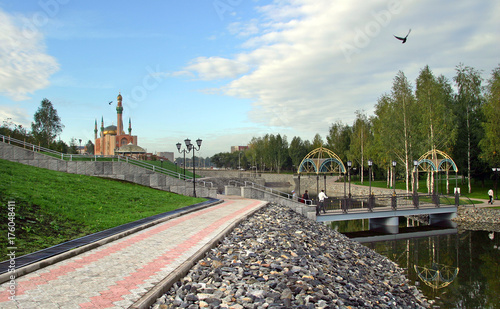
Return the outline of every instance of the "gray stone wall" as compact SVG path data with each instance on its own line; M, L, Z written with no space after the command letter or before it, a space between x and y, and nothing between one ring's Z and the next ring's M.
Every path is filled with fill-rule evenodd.
M77 174L110 178L128 181L161 190L191 196L193 195L192 183L186 185L185 181L159 173L121 161L119 162L107 161L103 162L89 161L66 161L32 151L31 150L0 142L0 158L15 162L62 172ZM196 190L196 196L216 198L217 194L216 189L202 187L197 185Z

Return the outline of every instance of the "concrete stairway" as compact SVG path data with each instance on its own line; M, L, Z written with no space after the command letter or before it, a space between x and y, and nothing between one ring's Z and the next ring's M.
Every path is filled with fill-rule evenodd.
M193 192L192 184L183 180L172 177L121 161L68 161L60 159L34 151L0 141L0 158L11 161L47 169L69 173L118 179L127 181L150 187L157 189L185 195L192 196ZM199 197L208 197L217 198L216 188L212 188L196 186L196 195Z

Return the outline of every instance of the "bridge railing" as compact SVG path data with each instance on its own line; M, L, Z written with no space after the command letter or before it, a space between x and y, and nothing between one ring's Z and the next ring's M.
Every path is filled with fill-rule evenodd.
M457 206L460 204L464 205L468 202L454 196L443 195L423 194L401 193L399 194L385 194L366 196L329 197L324 203L326 211L331 210L341 210L344 212L359 210L363 209L367 211L375 211L382 208L386 210L389 206L392 210L425 207ZM314 200L313 203L318 204L318 200ZM466 199L471 203L470 199Z
M250 187L258 189L263 191L268 192L274 195L282 197L282 198L293 199L293 195L289 193L285 192L272 188L249 181L245 181L243 182L235 180L230 180L232 181L229 181L228 185L238 187ZM305 200L300 197L296 197L296 200L307 205L313 205L314 201L310 199Z

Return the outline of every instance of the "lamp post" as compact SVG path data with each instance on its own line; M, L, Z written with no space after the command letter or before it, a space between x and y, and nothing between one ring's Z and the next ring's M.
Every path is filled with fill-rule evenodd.
M417 188L418 177L417 174L418 160L414 160L413 162L414 168L414 174L413 193L413 199L414 205L417 209L419 205L418 199Z
M393 176L393 192L395 195L395 180L396 182L395 172L397 163L396 161L392 161L393 171L392 170Z
M348 176L349 180L348 178L349 184L349 198L351 198L351 175L350 170L351 172L352 161L347 161L348 171Z
M161 159L160 158L161 166L162 170L163 168L163 161L165 160Z
M184 155L183 164L182 162L183 166L183 170L184 180L186 179L185 174L186 162L186 153L189 152L188 150L184 149L182 151L180 150L182 145L179 141L176 145L177 148L179 153L183 153Z
M82 152L81 145L82 139L79 139L79 149L78 153L81 154Z
M370 159L368 160L369 172L369 196L373 195L372 194L371 189L371 171L373 163L374 162Z
M187 148L189 153L192 149L193 151L193 196L196 197L196 184L195 163L195 151L199 151L201 147L202 141L201 139L197 139L196 141L196 145L192 144L190 139L186 139L185 142ZM198 147L195 146L197 145Z
M373 161L370 159L368 160L369 172L369 189L368 206L370 211L372 211L374 206L374 197L372 194L371 188L372 170Z
M500 170L500 168L492 168L493 173L494 171L495 177L495 192L496 198L494 198L498 200L497 184L498 180L498 176L497 172L499 172Z
M176 174L178 170L177 168L178 164L179 163L175 162L174 161L176 169Z

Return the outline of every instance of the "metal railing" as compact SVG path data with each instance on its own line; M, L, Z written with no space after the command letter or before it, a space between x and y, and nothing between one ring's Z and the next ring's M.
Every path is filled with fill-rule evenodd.
M228 185L232 185L236 187L238 186L241 187L249 187L273 194L273 195L288 199L293 199L293 195L282 191L251 182L252 181L246 181L242 182L234 180L230 180L232 181L229 181ZM298 203L299 202L303 203L307 205L313 205L313 200L309 199L305 200L300 197L296 197Z
M118 162L122 161L156 172L162 173L172 177L187 181L192 181L193 177L169 170L144 161L134 159L129 157L117 155L97 155L75 154L67 154L19 140L11 137L2 135L0 133L0 139L2 142L18 146L31 151L51 156L58 159L72 161L76 160L79 161L98 161L102 160L107 161L116 159ZM196 179L196 183L202 183L205 188L209 184L212 188L214 183Z
M427 194L422 194L402 193L400 194L384 194L367 196L335 197L330 197L324 201L325 210L342 210L342 212L346 213L352 210L358 210L375 211L384 208L385 211L389 207L393 210L413 208L422 208L454 206L462 205L475 207L474 203L466 196L458 196ZM317 198L313 201L317 204Z

